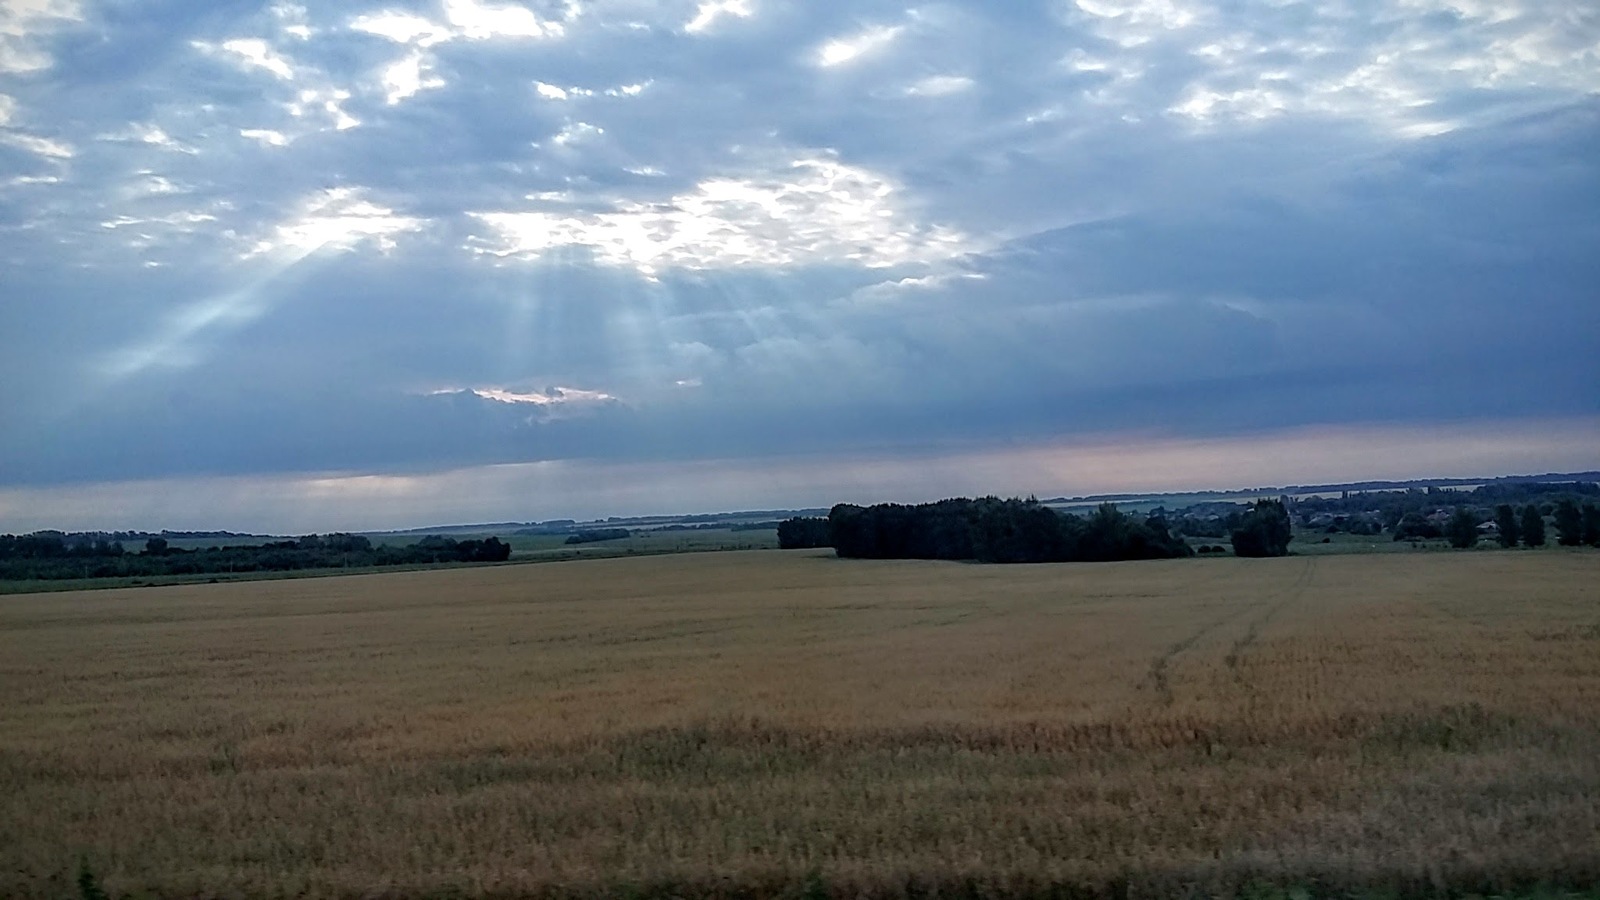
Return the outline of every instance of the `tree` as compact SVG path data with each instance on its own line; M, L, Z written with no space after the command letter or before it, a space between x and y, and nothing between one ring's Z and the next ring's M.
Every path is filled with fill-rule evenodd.
M1574 501L1569 498L1561 501L1555 509L1555 523L1558 533L1558 543L1563 546L1579 546L1583 541L1583 529L1582 514Z
M1290 518L1282 501L1262 499L1257 501L1251 509L1241 519L1238 526L1230 534L1235 555L1241 557L1278 557L1287 555L1289 544L1292 538Z
M1522 515L1521 531L1524 542L1528 547L1540 547L1546 543L1545 526L1543 518L1538 506L1531 503L1524 508Z
M1479 535L1477 529L1477 517L1465 507L1457 507L1448 523L1446 531L1451 546L1457 549L1467 549L1476 545Z
M829 547L833 545L829 522L826 518L795 517L779 522L777 530L780 549L803 549Z
M1600 547L1600 507L1586 503L1583 508L1583 542L1591 546Z
M1521 538L1519 522L1514 508L1509 504L1501 504L1496 509L1495 519L1498 529L1497 541L1504 547L1515 547Z
M169 551L169 544L167 540L163 538L156 537L147 540L146 545L145 554L152 556L159 556L166 555Z

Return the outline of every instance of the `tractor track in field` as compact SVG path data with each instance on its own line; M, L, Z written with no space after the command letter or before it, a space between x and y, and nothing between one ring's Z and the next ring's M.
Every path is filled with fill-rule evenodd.
M1174 700L1170 680L1170 666L1173 660L1189 650L1208 635L1235 622L1253 612L1261 613L1249 621L1244 634L1233 643L1224 661L1238 682L1242 683L1243 677L1237 665L1242 655L1257 639L1260 629L1284 608L1301 597L1311 580L1315 567L1315 559L1307 559L1295 580L1288 588L1265 601L1236 610L1203 625L1184 638L1169 646L1167 650L1153 660L1141 687L1147 684L1151 687L1158 702L1164 706L1170 706Z
M1257 640L1261 629L1288 605L1301 599L1312 581L1317 567L1315 558L1307 558L1305 564L1295 581L1264 614L1248 623L1245 634L1234 642L1224 661L1237 683L1244 684L1244 677L1239 665L1242 656Z

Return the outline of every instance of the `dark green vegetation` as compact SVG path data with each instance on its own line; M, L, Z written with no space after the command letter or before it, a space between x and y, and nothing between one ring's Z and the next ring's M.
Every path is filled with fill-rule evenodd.
M1480 536L1502 539L1506 531L1500 508L1508 507L1515 513L1531 506L1538 518L1553 516L1565 501L1579 508L1600 504L1600 485L1591 480L1561 481L1496 480L1471 490L1434 487L1393 490L1347 490L1327 494L1297 495L1287 489L1281 493L1294 524L1304 531L1320 531L1327 534L1377 535L1387 533L1396 541L1444 540L1451 515L1464 507L1478 527L1494 521L1494 529L1480 529ZM1159 506L1152 511L1166 515L1175 531L1195 538L1223 538L1237 527L1246 510L1234 502L1206 501L1171 511ZM1523 531L1519 518L1512 532L1520 537Z
M833 546L831 530L828 518L818 517L794 517L778 523L777 532L780 549L813 549Z
M1496 508L1494 520L1497 528L1496 540L1503 547L1509 548L1517 545L1521 538L1521 525L1516 510L1509 504L1501 504Z
M1525 544L1529 547L1540 547L1546 544L1546 531L1544 521L1539 509L1531 504L1523 509L1520 530Z
M1476 545L1480 536L1478 529L1478 516L1471 510L1465 507L1458 507L1448 522L1445 530L1451 546L1457 549L1466 549Z
M1018 562L1081 559L1132 559L1185 554L1177 543L1192 544L1200 555L1230 552L1220 541L1232 538L1234 555L1284 555L1292 532L1300 554L1378 552L1379 543L1364 539L1384 535L1413 549L1544 546L1547 527L1554 527L1559 544L1600 546L1600 486L1591 481L1542 482L1528 478L1497 479L1469 491L1437 487L1339 492L1335 495L1287 493L1263 506L1213 498L1174 510L1144 501L1130 501L1119 510L1065 509L1031 501L968 500L961 527L908 523L925 517L885 511L938 508L883 506L891 528L911 527L905 536L881 542L876 554L909 551L920 557ZM834 546L833 522L810 511L752 511L685 516L442 527L435 529L365 535L336 534L283 539L221 531L175 532L40 532L19 537L0 535L0 594L323 574L495 561L539 562L720 550L821 548ZM1048 509L1067 518L1059 522L1040 515ZM124 550L143 542L143 552Z
M579 531L568 536L564 543L568 545L573 545L621 540L625 540L631 536L631 532L624 528L611 528Z
M1292 536L1292 527L1290 518L1284 503L1280 500L1269 500L1264 499L1256 502L1249 512L1242 517L1238 525L1232 529L1230 537L1236 556L1258 558L1286 556Z
M879 504L867 508L843 503L834 507L828 517L832 543L839 556L872 559L932 559L1019 563L1166 559L1194 555L1188 545L1171 534L1162 518L1133 519L1108 502L1087 518L1057 512L1036 501L987 497L976 500L960 498L919 505Z
M406 546L375 546L365 536L344 534L314 535L256 545L217 547L189 550L172 547L166 538L149 538L143 551L128 553L121 543L102 540L71 542L63 535L43 533L24 536L0 535L0 580L39 580L156 577L421 565L443 563L507 561L512 548L496 538L458 540L433 535Z

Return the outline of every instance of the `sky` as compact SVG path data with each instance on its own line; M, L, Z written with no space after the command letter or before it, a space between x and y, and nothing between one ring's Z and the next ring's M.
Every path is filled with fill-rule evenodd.
M287 532L924 500L960 494L1068 495L1600 469L1600 8L1585 0L845 2L595 0L258 3L229 0L0 0L0 497L0 530L167 528Z

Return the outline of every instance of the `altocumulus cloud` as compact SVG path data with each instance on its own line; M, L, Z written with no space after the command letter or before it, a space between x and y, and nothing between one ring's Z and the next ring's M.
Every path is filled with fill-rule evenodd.
M1261 6L1169 0L808 4L775 0L158 5L26 0L0 5L0 378L0 525L85 522L94 496L132 525L143 515L313 527L247 487L357 504L354 526L426 521L444 483L463 519L525 489L525 518L747 497L752 506L985 488L954 472L990 473L995 490L1077 491L1151 484L1138 465L1162 465L1169 487L1257 480L1137 447L1236 446L1304 434L1301 479L1354 472L1352 446L1412 459L1417 471L1594 466L1600 416L1600 161L1600 15L1586 2L1314 2ZM533 478L555 466L607 483L604 504ZM1462 435L1483 435L1483 453L1461 455ZM1428 433L1448 435L1454 449L1429 452ZM726 492L705 487L714 471L729 472ZM923 481L887 474L900 459Z

